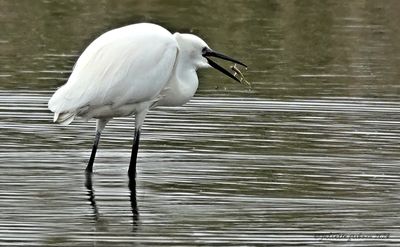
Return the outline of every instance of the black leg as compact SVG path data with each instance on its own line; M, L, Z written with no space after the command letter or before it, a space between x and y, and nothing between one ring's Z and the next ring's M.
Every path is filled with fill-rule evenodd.
M136 177L136 167L137 155L139 146L140 134L140 129L135 129L135 136L133 142L131 157L130 164L129 168L128 173L129 178L134 180Z
M93 171L93 165L97 149L101 134L101 131L97 131L96 134L94 142L92 149L91 155L87 166L86 169L86 173L92 173Z

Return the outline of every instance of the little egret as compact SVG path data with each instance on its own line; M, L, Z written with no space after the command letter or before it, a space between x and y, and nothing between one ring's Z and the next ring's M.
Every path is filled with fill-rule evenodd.
M103 34L92 42L84 51L78 59L66 84L60 87L49 100L48 107L54 114L54 121L64 125L70 124L77 116L87 120L94 118L97 119L95 138L90 158L86 169L86 173L92 173L94 160L101 134L106 125L112 118L135 115L135 131L128 174L133 179L136 175L136 164L141 128L148 111L156 106L179 106L189 101L195 93L198 87L197 69L213 67L235 80L241 82L235 76L209 58L215 57L248 67L237 60L212 50L201 38L191 34L172 33L157 24L139 23L111 30Z

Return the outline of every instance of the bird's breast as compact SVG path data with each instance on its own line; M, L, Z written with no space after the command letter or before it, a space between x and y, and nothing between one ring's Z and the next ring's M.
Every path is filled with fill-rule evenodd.
M198 87L198 78L196 73L193 69L192 73L188 74L184 76L177 76L177 74L174 74L160 94L160 99L157 105L172 106L179 106L184 104L188 102L194 95Z

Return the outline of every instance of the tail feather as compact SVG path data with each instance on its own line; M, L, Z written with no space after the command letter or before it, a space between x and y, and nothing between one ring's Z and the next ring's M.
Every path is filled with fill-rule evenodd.
M59 117L59 113L55 112L54 115L53 122L57 122L57 120Z
M75 110L75 107L70 105L70 102L74 102L72 101L67 101L65 95L66 89L65 85L58 89L50 99L48 103L48 107L53 113L54 111L54 116L53 121L58 123L64 126L69 125L74 119L77 114Z
M61 125L66 126L70 124L74 119L76 115L76 113L66 112L64 113L55 113L54 116L54 122L56 122L60 124Z

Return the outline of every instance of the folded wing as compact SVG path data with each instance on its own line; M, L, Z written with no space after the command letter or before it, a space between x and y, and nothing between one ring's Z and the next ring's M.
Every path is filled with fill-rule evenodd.
M55 121L60 118L65 124L69 124L80 109L95 106L109 105L116 107L128 104L132 104L154 100L165 86L171 76L178 50L178 46L171 33L159 26L151 24L136 24L112 30L102 35L90 44L78 59L71 75L66 84L57 90L48 103L49 109L55 113Z

